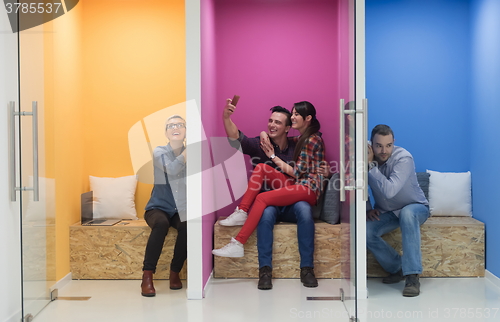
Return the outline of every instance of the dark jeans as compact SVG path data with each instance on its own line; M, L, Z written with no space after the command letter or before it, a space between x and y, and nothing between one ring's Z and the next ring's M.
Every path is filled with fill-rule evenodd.
M174 227L179 232L175 243L174 252L170 268L173 272L180 272L187 257L187 222L181 222L178 214L176 213L171 219L166 212L158 209L152 209L145 212L144 218L148 225L152 230L147 243L143 265L143 270L151 270L155 272L158 261L163 248L164 242L170 226Z

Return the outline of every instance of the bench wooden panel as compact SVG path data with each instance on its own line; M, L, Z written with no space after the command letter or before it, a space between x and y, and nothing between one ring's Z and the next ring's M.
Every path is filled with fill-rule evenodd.
M485 272L485 265L484 223L470 217L430 217L421 227L421 244L423 272L421 276L426 277L469 277L484 276ZM367 268L368 276L375 277L387 276L387 274L376 261L370 253L368 253ZM401 233L400 228L382 237L398 251L402 251L401 238Z
M275 225L274 232L273 255L273 278L300 278L300 258L298 250L297 233L297 225L292 223L282 223ZM315 273L318 278L335 278L340 276L340 244L340 233L343 225L331 225L324 222L317 222L315 226L316 232L314 261L315 269ZM258 255L256 243L256 232L254 232L245 245L245 256L241 258L230 258L214 256L214 277L229 278L254 278L258 277ZM236 236L242 226L228 227L219 225L218 221L214 225L215 244L215 248L221 248L230 241L230 238Z
M82 226L78 223L70 226L70 262L73 279L140 279L145 246L151 230L143 220L130 221L128 225L102 226ZM421 228L424 277L484 276L485 271L484 262L484 224L476 219L465 217L430 217ZM315 271L318 278L340 278L341 231L350 228L342 225L331 225L320 221L316 224L315 255ZM299 265L300 261L295 224L281 223L274 228L275 241L273 247L273 276L277 278L298 278L300 271ZM245 246L245 258L214 258L214 277L231 278L258 278L258 263L256 243L256 233L254 232ZM155 278L168 280L169 268L177 232L172 227L167 237ZM239 231L240 227L225 227L215 223L214 229L216 249L223 246ZM368 276L377 277L387 275L368 252L367 264ZM398 250L402 249L399 229L384 236L386 240ZM186 266L181 272L181 278L186 279Z
M73 279L141 279L145 247L151 230L143 219L142 220L126 221L127 225L118 224L113 226L83 226L79 223L70 226L70 265ZM154 279L168 279L175 241L177 237L177 230L170 228L158 264ZM180 274L182 280L186 278L186 264Z
M476 219L468 217L431 217L421 227L421 232L423 264L423 277L447 277L484 276L485 271L484 264L484 224ZM340 232L345 231L350 228L342 225L332 225L319 221L316 225L315 250L315 273L318 278L340 278L340 247L347 244L340 241L341 236L349 236ZM296 232L296 224L280 223L274 228L273 263L273 277L280 278L299 278L299 266L300 260ZM256 232L254 232L245 246L245 256L241 258L232 258L214 257L214 277L227 278L258 278L258 262L256 242ZM230 238L235 236L242 226L228 227L220 226L217 221L214 227L214 238L215 248L220 248L229 242ZM381 277L387 275L368 251L367 260L367 271L369 277ZM400 230L398 229L382 237L398 251L401 251L401 241Z

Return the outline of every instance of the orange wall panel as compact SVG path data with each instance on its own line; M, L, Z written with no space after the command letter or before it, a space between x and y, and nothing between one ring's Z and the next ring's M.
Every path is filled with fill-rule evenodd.
M134 124L150 114L169 106L185 101L185 32L184 1L174 0L132 0L124 1L102 0L84 0L83 36L84 75L84 97L83 101L85 149L89 175L105 177L116 177L134 174L129 153L128 138L128 131ZM145 204L149 198L152 186L148 184L138 184L136 196L136 204L138 216L142 217Z
M133 125L147 116L165 108L185 101L185 32L184 1L174 0L130 0L126 1L108 0L81 0L74 9L62 16L44 25L46 32L44 43L45 93L47 140L47 176L55 178L56 184L56 280L60 279L70 272L69 261L69 226L80 220L80 194L89 190L89 176L117 177L134 174L129 153L128 132ZM136 195L136 206L139 218L143 216L143 209L150 195L152 185L139 183Z
M84 5L80 4L66 14L44 25L44 56L45 66L44 77L45 107L46 151L47 177L55 179L55 209L56 213L55 242L55 258L47 257L49 264L55 259L56 275L56 280L59 280L69 273L69 226L80 220L80 195L84 188L84 182L89 181L86 177L84 140L82 134L84 130L82 101L83 93L82 22Z

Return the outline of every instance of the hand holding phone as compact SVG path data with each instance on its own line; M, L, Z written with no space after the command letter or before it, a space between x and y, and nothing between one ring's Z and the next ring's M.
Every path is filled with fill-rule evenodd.
M235 95L234 95L232 99L227 98L226 101L226 105L224 109L223 116L224 119L228 119L234 113L236 105L240 97L241 96Z
M234 106L236 106L240 98L240 96L238 95L234 95L231 101L231 104Z

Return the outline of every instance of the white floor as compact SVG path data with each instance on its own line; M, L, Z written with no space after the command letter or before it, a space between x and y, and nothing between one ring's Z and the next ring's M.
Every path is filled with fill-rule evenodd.
M58 291L60 297L92 297L87 301L67 300L57 300L51 303L39 314L35 317L34 322L77 322L97 321L115 322L198 321L234 322L239 321L349 321L344 305L341 301L319 300L307 300L307 297L324 297L339 296L340 280L319 280L319 288L304 288L298 279L281 279L273 280L273 289L268 291L257 290L257 279L214 279L203 300L187 300L185 289L175 291L168 289L168 281L155 281L157 296L153 298L145 298L140 295L140 281L73 281ZM421 296L413 298L404 298L401 294L404 282L394 285L383 285L379 279L368 279L369 299L358 301L358 317L361 322L390 321L500 321L500 289L485 278L421 278Z

